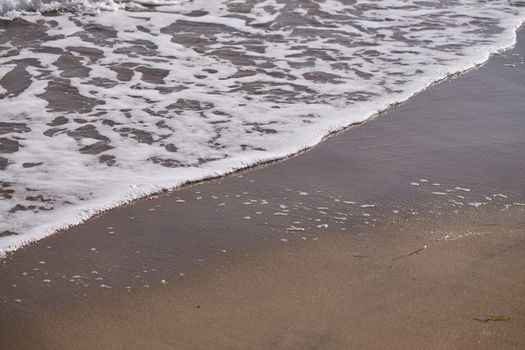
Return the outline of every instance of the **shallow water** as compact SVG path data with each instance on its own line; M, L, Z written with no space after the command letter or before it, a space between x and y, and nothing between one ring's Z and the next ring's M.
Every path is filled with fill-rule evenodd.
M402 101L439 79L485 61L490 52L513 45L517 26L525 16L523 8L506 1L334 1L197 1L154 9L128 5L128 9L96 14L34 14L0 21L0 172L0 253L49 234L58 228L77 223L99 211L151 193L190 181L222 174L260 162L286 156L316 144L329 132L367 119L395 102Z

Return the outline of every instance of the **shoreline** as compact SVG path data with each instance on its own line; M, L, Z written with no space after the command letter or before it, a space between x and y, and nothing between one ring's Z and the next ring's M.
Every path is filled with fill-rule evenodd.
M522 28L515 48L491 57L484 66L424 91L380 117L329 138L309 151L275 164L182 188L168 195L137 201L9 254L0 265L0 348L5 349L135 348L180 349L293 349L318 348L345 349L352 346L371 349L442 348L517 349L524 346L524 305L525 189L524 121L522 100L525 48ZM510 317L508 321L484 323L473 319L492 315Z
M30 238L17 242L18 233L7 230L0 234L5 234L4 238L12 237L15 241L0 249L0 259L13 252L47 237L67 231L75 226L109 213L113 210L134 203L135 201L146 200L150 197L181 190L187 186L191 186L209 181L213 181L226 176L234 175L240 172L257 170L258 167L271 165L277 162L285 161L293 157L298 156L316 147L327 139L341 133L375 119L431 88L436 85L458 77L482 66L493 56L513 48L516 44L517 36L523 26L524 20L514 20L513 34L504 47L497 49L492 48L486 52L485 59L479 63L475 60L467 64L465 68L453 73L449 73L443 77L433 81L424 87L407 96L401 96L400 101L394 102L374 113L369 113L365 119L343 126L332 128L315 142L307 145L300 149L283 156L268 156L259 161L247 166L243 165L237 166L225 172L221 170L213 172L218 174L197 176L195 180L183 181L179 185L169 186L165 184L146 185L149 189L123 193L118 199L109 204L104 204L98 207L94 205L87 208L77 210L69 208L63 212L69 219L65 220L75 223L56 224L44 223L38 234L32 233L27 234ZM30 232L36 231L32 228Z

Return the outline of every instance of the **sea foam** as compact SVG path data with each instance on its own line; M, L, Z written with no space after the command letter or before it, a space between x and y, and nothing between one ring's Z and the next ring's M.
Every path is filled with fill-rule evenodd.
M166 2L155 9L138 6L94 15L78 13L24 15L14 20L0 21L0 153L0 252L6 252L80 222L97 213L141 197L193 181L221 175L262 162L285 157L317 144L329 133L363 121L448 76L483 63L494 52L515 44L515 31L525 17L523 8L510 1L355 1L283 1L211 1L197 0L180 5ZM44 2L0 0L1 11L42 10ZM113 8L113 2L97 2L95 8Z

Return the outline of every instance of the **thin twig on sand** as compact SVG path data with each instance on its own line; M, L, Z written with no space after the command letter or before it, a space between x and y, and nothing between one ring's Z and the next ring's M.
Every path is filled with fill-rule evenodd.
M427 248L427 245L423 246L423 247L413 251L407 254L395 257L391 260L397 260L402 258L411 256L417 254Z

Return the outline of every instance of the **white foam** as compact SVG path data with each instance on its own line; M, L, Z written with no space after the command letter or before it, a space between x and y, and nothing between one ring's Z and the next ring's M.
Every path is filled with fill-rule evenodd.
M24 20L48 27L45 42L7 42L4 46L20 49L17 56L0 58L1 75L7 74L15 59L38 59L40 67L24 67L31 77L31 86L20 94L2 99L3 122L26 123L31 131L2 135L19 137L20 150L7 156L10 164L2 173L2 180L15 193L0 202L0 231L18 232L0 239L0 252L4 253L82 221L99 212L184 183L220 175L259 163L288 156L318 143L329 133L365 120L395 103L406 99L440 79L484 62L492 52L511 46L515 41L515 30L523 19L523 12L504 1L447 3L438 4L396 0L362 1L357 4L344 4L334 0L298 3L299 7L317 5L319 12L290 9L288 4L273 0L259 2L242 15L250 21L232 15L234 2L196 0L183 5L163 6L163 12L103 12L96 16L25 16ZM78 51L69 52L88 70L87 76L68 76L69 86L86 98L101 101L89 112L53 111L40 96L45 93L50 81L62 81L64 72L55 64L61 54L33 51L43 45L52 48L80 47L100 52L100 57L93 59ZM72 137L71 132L88 124L94 126L113 148L97 155L79 153L79 148L95 144L100 139ZM47 125L59 115L70 119L52 138L43 134L51 128ZM201 39L212 38L205 44L195 44L181 37L193 30L203 30L204 34L193 36ZM117 80L116 64L127 64L131 73L129 80ZM139 67L164 71L163 84L148 79L148 72ZM96 79L106 79L116 84L110 88L94 85ZM150 142L139 142L133 130L150 136ZM23 8L10 5L4 0L0 0L2 11ZM114 157L115 164L111 166L99 159L101 155ZM105 27L115 32L102 40L95 37L105 33ZM202 15L189 17L183 13L205 9ZM176 101L192 101L189 106L171 107ZM27 198L38 196L50 201L36 203ZM9 212L17 205L37 208ZM292 11L297 23L285 20ZM89 124L72 122L76 118L87 119ZM23 163L41 163L38 167L24 167ZM240 71L251 71L246 75L234 76ZM221 54L220 50L233 50L231 54ZM103 28L94 34L90 28Z
M134 2L142 5L155 6L159 6L176 5L181 4L181 1L171 0L135 0Z
M470 192L471 190L467 188L457 187L455 187L455 190L458 190L466 192Z
M477 208L481 206L486 204L487 203L479 202L471 202L467 204L476 208Z
M122 6L119 3L112 0L0 0L0 16L11 18L33 11L34 12L48 12L58 10L76 11L95 12L103 10L115 10Z

